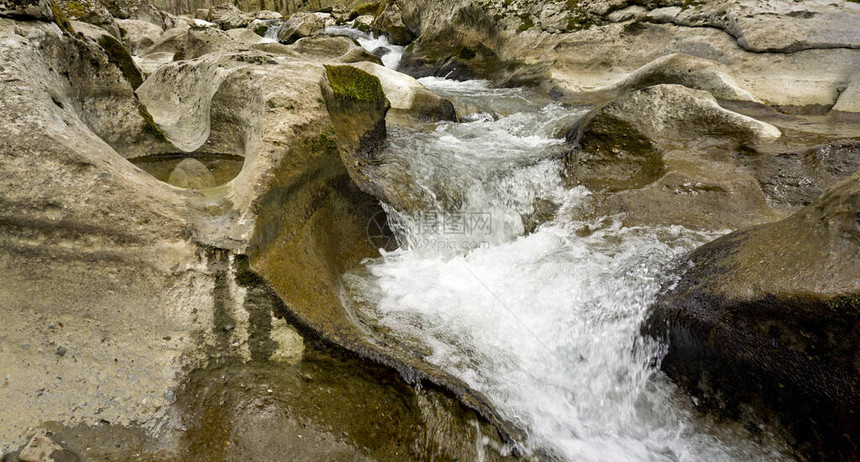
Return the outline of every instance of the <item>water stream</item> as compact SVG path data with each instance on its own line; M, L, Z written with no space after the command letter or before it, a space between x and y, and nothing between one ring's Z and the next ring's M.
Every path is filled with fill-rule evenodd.
M789 457L784 445L761 427L754 438L742 425L714 421L695 412L690 398L678 390L658 369L662 348L638 334L649 304L666 279L674 259L717 236L680 227L623 228L609 216L592 222L576 221L570 211L589 199L589 190L563 187L557 130L585 112L542 99L522 89L495 89L483 81L460 82L428 77L422 84L472 110L463 123L443 123L417 128L391 127L384 158L405 167L407 179L435 200L432 206L419 211L385 210L402 246L343 276L348 296L357 316L377 331L390 335L487 396L502 416L526 432L528 452L554 460L783 460ZM529 229L528 218L541 210L542 204L556 204L540 227Z

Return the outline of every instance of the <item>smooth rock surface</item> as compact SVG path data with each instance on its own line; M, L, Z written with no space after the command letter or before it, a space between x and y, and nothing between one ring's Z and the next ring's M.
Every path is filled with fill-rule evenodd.
M669 342L669 350L661 365L664 371L702 400L704 407L735 416L742 412L741 406L750 406L758 415L778 417L792 430L807 457L837 460L857 454L857 445L852 439L860 424L860 372L857 354L860 343L860 205L860 171L794 215L782 221L736 232L696 249L680 264L685 274L656 301L645 330Z
M352 65L379 78L386 97L390 103L392 110L402 111L421 120L432 121L446 120L451 121L457 121L456 113L452 103L427 89L412 77L370 62L360 62Z
M302 38L311 36L320 33L324 29L325 25L324 21L316 15L311 13L296 13L289 18L284 24L278 35L279 42L290 44Z

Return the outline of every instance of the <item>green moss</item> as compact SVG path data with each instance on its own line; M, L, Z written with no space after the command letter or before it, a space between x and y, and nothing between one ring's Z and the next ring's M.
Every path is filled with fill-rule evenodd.
M371 28L369 25L361 23L357 23L359 24L354 24L354 28L360 31L365 33L369 33L371 32Z
M568 18L567 30L572 31L581 30L589 28L596 23L584 13L579 4L579 0L567 0L566 5L570 15Z
M151 115L148 111L144 104L140 103L139 102L138 111L144 121L143 123L142 130L146 133L148 133L162 140L167 140L166 136L160 128L154 121Z
M344 98L360 101L373 102L385 98L380 80L376 77L366 72L351 66L335 66L325 65L328 80L335 95Z
M525 31L531 28L535 25L534 22L529 14L524 14L520 16L520 18L522 20L522 24L520 25L518 29L520 32Z
M129 82L133 89L137 89L143 82L143 78L139 70L134 63L129 53L121 43L113 37L106 34L99 38L98 43L105 51L110 61L118 67Z
M69 0L71 1L66 1L61 4L61 8L63 9L67 16L74 18L78 18L82 17L87 14L90 10L92 6L91 4L85 2L81 2L73 0Z
M54 16L54 20L57 25L63 30L73 35L75 32L68 18L64 12L58 6L54 1L50 1L49 4Z
M851 311L855 312L860 311L860 294L856 294L852 295L841 295L831 300L826 303L831 310L840 311Z
M349 16L349 20L352 20L360 16L367 15L374 15L378 14L380 7L380 2L369 2L360 5L355 8L351 11Z

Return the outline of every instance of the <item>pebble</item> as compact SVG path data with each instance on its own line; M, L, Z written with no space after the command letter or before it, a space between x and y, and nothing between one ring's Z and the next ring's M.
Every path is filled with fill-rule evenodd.
M25 350L29 350L30 346L29 344L23 344L22 343L21 348Z
M61 357L65 355L67 353L67 349L65 347L61 346L57 349L56 354Z

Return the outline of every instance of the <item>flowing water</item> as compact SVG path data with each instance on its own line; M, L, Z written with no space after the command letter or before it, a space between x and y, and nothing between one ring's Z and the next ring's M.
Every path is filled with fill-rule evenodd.
M368 262L361 268L344 275L347 297L360 320L424 354L424 359L458 377L489 398L501 415L527 433L526 451L556 460L780 460L788 458L785 447L762 427L755 438L741 425L715 422L696 413L689 397L680 392L658 369L661 347L639 335L640 325L661 284L667 284L673 259L718 236L677 227L623 228L609 217L587 222L574 220L572 210L585 205L591 193L583 188L564 188L558 130L585 112L542 99L522 89L492 89L485 81L457 82L430 77L421 83L472 110L463 123L442 123L420 128L389 128L389 144L382 158L402 165L408 180L434 200L432 206L415 212L385 207L401 248ZM535 230L527 223L537 214L545 219Z
M401 46L392 45L386 36L374 36L373 34L363 32L348 26L330 26L325 28L325 33L331 35L347 36L355 40L363 47L367 50L380 56L380 58L385 66L392 69L397 69L399 65L404 52L405 47Z

